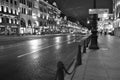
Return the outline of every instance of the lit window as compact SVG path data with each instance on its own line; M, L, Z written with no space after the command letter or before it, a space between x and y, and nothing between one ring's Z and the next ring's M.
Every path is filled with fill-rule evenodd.
M15 24L15 20L13 20L14 25Z
M19 24L18 20L17 23L18 24Z
M9 19L9 23L11 23L11 19Z
M0 16L0 23L2 23L2 20Z
M0 12L2 10L0 5Z
M15 10L13 8L13 14L15 14Z
M9 7L9 13L11 13L11 9Z
M28 10L26 10L26 14L28 14Z
M43 17L42 15L43 19L45 18L44 14Z
M6 12L6 7L4 7L4 12Z
M18 12L17 10L17 14L18 16Z

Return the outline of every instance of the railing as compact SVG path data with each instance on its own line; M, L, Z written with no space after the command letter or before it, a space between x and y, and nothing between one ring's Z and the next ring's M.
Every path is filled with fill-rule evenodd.
M55 80L64 80L64 76L67 75L71 75L72 74L71 80L72 80L73 77L75 73L76 68L81 65L82 65L82 56L85 52L86 54L86 49L89 45L90 39L90 35L86 37L83 37L80 41L79 39L78 52L75 59L73 63L75 63L74 66L73 70L70 72L68 72L69 68L67 71L66 67L65 67L63 62L62 61L58 61L57 65L57 69L56 73ZM77 39L78 39L78 38L77 37Z

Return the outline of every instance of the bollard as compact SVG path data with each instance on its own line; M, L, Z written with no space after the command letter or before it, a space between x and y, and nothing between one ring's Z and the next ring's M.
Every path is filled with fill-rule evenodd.
M86 41L84 41L83 49L83 53L86 53Z
M64 66L63 62L59 61L57 64L57 69L56 76L56 80L64 80Z
M78 49L77 60L76 65L78 66L82 64L82 59L81 50L81 46L79 44Z

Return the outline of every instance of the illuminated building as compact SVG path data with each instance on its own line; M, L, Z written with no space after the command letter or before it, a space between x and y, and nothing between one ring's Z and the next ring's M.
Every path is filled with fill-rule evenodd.
M39 1L40 5L39 7L40 11L40 14L39 21L41 28L42 32L47 33L54 33L58 31L59 31L60 23L59 25L61 18L60 20L60 15L61 11L57 8L56 4L54 1L53 5L49 4L49 3L42 0Z
M18 7L19 7L18 0L0 0L0 34L9 35L14 34L18 34L18 32L19 24L18 26L19 22L18 23L19 18Z
M59 19L60 10L59 10L54 6L50 4L49 3L42 0L20 0L20 7L19 5L20 13L20 33L23 34L41 34L42 32L47 33L51 32L52 31L57 30L57 23Z
M19 4L20 18L20 30L19 28L20 32L19 30L20 34L33 34L34 32L34 22L33 15L33 11L34 7L33 9L34 3L33 5L34 0L19 0Z
M113 0L113 8L114 20L114 25L115 31L114 32L116 36L120 36L120 0Z

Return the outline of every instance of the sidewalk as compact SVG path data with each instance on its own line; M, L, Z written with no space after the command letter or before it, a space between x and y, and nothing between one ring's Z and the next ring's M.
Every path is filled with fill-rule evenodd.
M120 80L120 38L108 35L106 36L102 35L104 36L99 36L98 41L100 49L98 50L90 50L88 49L86 54L83 55L82 60L82 65L77 68L75 73L73 79L71 79L72 75L66 75L65 80Z

